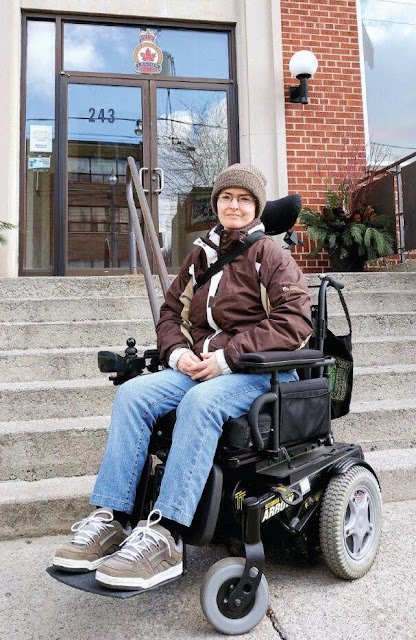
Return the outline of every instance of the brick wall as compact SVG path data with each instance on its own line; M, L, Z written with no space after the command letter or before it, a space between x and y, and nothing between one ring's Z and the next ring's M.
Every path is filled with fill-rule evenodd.
M285 108L289 189L289 193L297 192L302 196L303 206L318 208L324 203L325 180L347 171L353 155L354 162L361 161L364 169L365 157L365 142L356 4L355 0L302 0L298 2L291 0L281 0L283 63L286 103ZM319 66L315 77L309 81L309 105L289 103L289 86L298 84L298 80L291 78L288 66L289 60L294 53L303 49L311 50L317 57ZM304 248L299 247L292 253L305 272L330 271L330 265L326 254L318 255L316 259L308 259L307 254L312 248L302 227L296 226L305 244Z

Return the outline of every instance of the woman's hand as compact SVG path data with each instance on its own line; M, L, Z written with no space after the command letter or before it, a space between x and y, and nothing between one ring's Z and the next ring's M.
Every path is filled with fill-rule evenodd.
M182 373L192 377L194 373L194 369L195 365L201 362L197 355L196 355L190 350L184 353L183 353L178 362L177 365L178 370Z
M203 360L198 362L199 363L192 367L193 371L193 374L190 374L193 380L206 381L216 377L222 375L222 371L219 365L215 356L215 352L204 354L200 354Z

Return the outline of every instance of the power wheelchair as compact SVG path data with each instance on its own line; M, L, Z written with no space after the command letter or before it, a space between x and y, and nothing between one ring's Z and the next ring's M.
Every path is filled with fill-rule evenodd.
M330 286L341 292L343 285L328 274L321 277L317 303L312 305L313 333L306 348L292 352L275 351L245 354L240 357L241 370L248 372L270 372L271 389L254 401L247 415L225 422L211 471L191 526L180 528L184 545L204 546L210 543L227 544L238 539L246 557L230 557L220 560L209 569L201 586L201 606L208 621L220 632L230 635L247 633L262 620L268 608L268 587L264 572L265 553L263 542L272 543L278 541L282 547L299 549L304 553L319 549L330 569L343 579L358 579L369 570L377 554L381 531L381 493L376 473L365 460L362 448L355 444L334 442L331 426L331 384L337 361L323 350L327 329L327 290ZM138 486L132 519L134 523L147 517L157 497L170 446L176 416L172 411L154 425L147 460ZM112 373L110 380L117 385L147 370L153 372L161 369L157 350L150 349L138 357L134 339L128 338L125 356L103 351L97 355L101 372ZM99 586L91 574L65 574L48 567L49 574L68 585L103 595L124 598L139 594L144 590L114 591ZM279 385L278 372L296 368L300 380ZM283 205L295 210L290 220L296 217L301 203L292 196ZM276 226L269 225L267 215L262 219L270 233L276 233ZM186 572L186 552L183 565Z

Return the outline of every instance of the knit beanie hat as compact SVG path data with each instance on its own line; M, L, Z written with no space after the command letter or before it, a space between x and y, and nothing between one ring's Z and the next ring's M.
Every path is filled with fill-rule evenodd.
M260 216L266 204L266 195L265 188L267 181L262 172L253 165L245 163L238 163L230 166L222 171L214 182L211 197L211 202L212 210L217 214L217 197L222 190L229 188L243 188L250 192L256 199L256 215Z

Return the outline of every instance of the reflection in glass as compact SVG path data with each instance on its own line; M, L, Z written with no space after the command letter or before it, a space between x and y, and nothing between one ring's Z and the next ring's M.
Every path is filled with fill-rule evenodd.
M365 63L365 76L369 133L370 141L375 147L377 157L387 154L386 163L404 157L416 150L416 131L414 123L415 84L408 80L413 77L416 64L416 3L412 0L397 2L385 2L381 3L377 0L361 0L363 24L363 48Z
M140 33L144 28L106 25L68 23L64 24L64 69L82 71L130 74L134 74L133 51L140 41ZM182 29L148 28L157 35L156 44L162 49L164 57L161 75L208 78L229 78L228 33L222 32Z
M229 163L229 150L227 104L227 95L225 91L192 90L158 88L157 93L157 109L158 163L165 173L165 187L159 197L159 229L163 243L163 250L167 266L175 267L180 266L196 238L215 224L216 219L210 207L210 195L213 182L217 176Z
M125 191L126 159L131 154L142 167L143 148L142 119L141 88L100 85L69 84L68 90L68 268L85 269L129 268L128 240L129 222Z
M49 269L54 263L53 249L54 189L55 163L55 24L51 22L28 20L27 25L26 107L25 139L26 153L26 182L25 189L26 197L25 204L24 267L28 269Z

